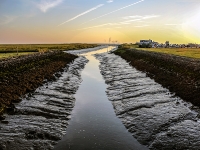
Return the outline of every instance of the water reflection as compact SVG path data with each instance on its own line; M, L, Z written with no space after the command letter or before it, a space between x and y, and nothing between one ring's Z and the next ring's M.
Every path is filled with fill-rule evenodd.
M147 149L140 145L132 136L126 129L119 119L116 116L114 112L113 107L110 101L108 101L105 91L107 86L106 86L105 82L100 73L99 66L99 62L93 55L93 54L106 52L115 47L105 48L84 54L89 61L82 73L82 77L83 81L78 90L75 96L76 100L75 106L72 112L72 116L68 126L66 134L60 142L56 145L55 149L60 150L65 149L82 150L86 149L88 150L92 149L105 150L117 149L122 150L136 150Z

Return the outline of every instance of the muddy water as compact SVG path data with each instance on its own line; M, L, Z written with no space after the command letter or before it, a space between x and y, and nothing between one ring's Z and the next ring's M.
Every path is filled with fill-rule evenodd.
M169 90L164 88L153 80L146 76L146 74L137 70L131 66L124 60L120 57L113 54L98 54L96 56L101 63L100 68L102 74L105 80L108 85L107 90L107 95L109 100L112 101L113 106L117 115L122 121L130 133L141 143L148 146L150 149L157 150L167 150L171 149L182 150L200 150L200 129L199 108L192 105L192 104L184 102L183 100L178 97L175 97Z
M116 116L114 112L113 107L111 103L108 99L105 92L107 86L100 73L99 66L99 62L93 55L93 54L105 52L111 49L103 48L101 50L84 54L89 61L81 75L83 81L78 90L75 96L76 99L75 106L72 112L72 116L67 129L66 134L54 149L59 150L65 150L69 149L76 150L94 150L109 150L113 149L118 150L139 150L148 149L145 147L140 145L132 136L127 130L121 122Z

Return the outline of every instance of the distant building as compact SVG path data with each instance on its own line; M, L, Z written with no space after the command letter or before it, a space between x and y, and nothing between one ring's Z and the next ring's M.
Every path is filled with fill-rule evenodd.
M140 42L136 42L136 44L138 44L140 48L200 48L200 44L193 43L183 44L171 44L169 43L171 42L167 41L164 43L159 43L154 41L150 39L148 40L140 40Z
M170 45L169 41L166 41L165 43L166 47L169 47Z
M150 40L140 40L140 45L147 45L152 43L153 41L149 39Z
M193 43L189 43L188 46L188 47L193 48L197 48L198 46L198 45Z
M151 43L152 48L154 48L158 47L159 43L154 41Z
M152 42L154 41L150 40L140 40L140 42L139 47L142 48L151 48L152 46Z

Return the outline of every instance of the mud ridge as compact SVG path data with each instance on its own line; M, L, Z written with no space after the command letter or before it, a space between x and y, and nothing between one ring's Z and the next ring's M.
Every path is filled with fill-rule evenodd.
M72 110L75 104L75 100L74 96L81 82L81 72L88 61L84 56L75 59L72 63L67 65L60 74L59 78L56 79L56 81L48 82L39 87L33 92L26 94L24 98L20 99L21 103L14 103L15 105L14 112L7 114L5 120L0 122L0 149L5 150L7 149L12 150L21 149L19 150L35 149L33 150L48 149L53 149L55 144L66 134L66 130L70 116ZM70 92L68 91L70 88Z
M187 101L191 102L195 105L200 106L200 61L199 59L195 59L184 57L167 54L161 53L151 52L140 50L128 50L120 49L114 52L114 53L120 56L129 62L133 66L139 70L145 72L147 72L148 76L152 78L157 82L161 84L172 92L176 93L176 95Z
M108 54L95 54L96 58L101 62L99 67L106 83L108 83L108 87L106 92L109 100L111 101L115 110L116 115L120 118L125 126L140 143L149 147L149 149L157 150L160 149L166 150L171 149L185 150L187 149L196 150L200 149L198 146L200 143L200 138L199 136L200 132L200 128L199 109L193 110L193 104L184 101L180 98L169 92L169 90L163 87L147 76L147 74L139 71L132 67L123 59L119 56L112 54ZM137 97L125 98L132 94L136 93L141 91L141 95L137 95ZM116 80L109 80L115 77L117 76L118 81ZM144 90L147 94L142 94ZM128 93L123 91L131 91ZM107 80L110 82L106 82Z
M0 113L1 119L3 119L2 114L6 111L14 110L14 106L13 103L19 102L21 97L27 93L33 92L36 88L40 86L47 81L52 81L59 77L60 75L59 71L60 72L64 71L62 68L66 67L69 63L73 61L77 56L58 51L54 51L56 52L41 53L33 54L32 55L20 56L16 58L12 58L4 60L5 61L0 61Z

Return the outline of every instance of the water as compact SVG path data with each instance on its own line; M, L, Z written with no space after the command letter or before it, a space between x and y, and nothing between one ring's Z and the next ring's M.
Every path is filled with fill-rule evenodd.
M105 92L107 86L105 82L100 73L99 66L99 62L93 55L93 54L105 52L109 49L106 48L101 49L101 50L84 54L89 61L81 75L83 81L78 90L75 96L76 99L75 106L72 112L72 116L67 129L66 134L54 149L59 150L65 150L69 149L76 150L88 150L92 149L99 150L108 150L112 149L119 150L137 150L147 149L147 148L139 144L136 139L134 139L121 122L115 115L113 107L111 103L108 99Z

